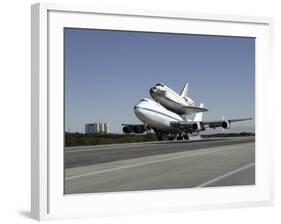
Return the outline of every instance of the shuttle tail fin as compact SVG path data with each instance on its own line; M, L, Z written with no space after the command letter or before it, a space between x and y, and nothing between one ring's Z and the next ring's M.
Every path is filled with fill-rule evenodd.
M182 90L180 95L182 96L180 97L187 97L188 89L188 84L187 82Z
M196 113L196 114L194 118L194 121L198 121L201 122L203 118L203 112L200 112ZM199 107L201 108L204 108L204 104L202 103L201 102Z

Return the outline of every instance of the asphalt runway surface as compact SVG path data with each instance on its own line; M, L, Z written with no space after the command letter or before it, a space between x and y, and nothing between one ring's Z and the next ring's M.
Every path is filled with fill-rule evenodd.
M145 190L168 189L182 188L251 185L255 184L255 137L234 137L230 138L221 138L207 139L192 141L137 143L76 147L70 147L65 149L65 194L112 192Z

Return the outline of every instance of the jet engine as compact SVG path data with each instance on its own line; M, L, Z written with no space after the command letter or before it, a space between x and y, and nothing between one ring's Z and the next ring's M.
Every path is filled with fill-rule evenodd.
M231 128L230 127L230 125L229 121L225 120L227 121L223 121L222 126L222 128L227 129Z
M124 126L123 128L123 132L127 134L130 133L134 132L133 131L131 127L129 126Z
M135 126L133 129L134 132L140 134L140 133L144 133L145 132L145 128L141 127Z
M191 125L193 131L198 131L202 129L202 126L200 122L195 122L197 123L193 123L192 126Z

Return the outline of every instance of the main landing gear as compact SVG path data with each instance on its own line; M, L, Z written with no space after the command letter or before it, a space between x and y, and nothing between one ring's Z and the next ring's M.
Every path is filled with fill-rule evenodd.
M170 141L174 141L175 139L178 140L189 140L189 137L187 133L183 132L184 133L178 134L172 133L168 134L168 140Z
M160 132L156 132L156 134L158 141L163 141L163 137L161 133Z
M184 132L180 133L169 133L168 136L167 135L169 141L179 140L180 142L180 140L184 141L185 140L189 140L189 136L188 133ZM159 141L163 141L163 137L162 133L156 130L154 130L155 133L158 140Z

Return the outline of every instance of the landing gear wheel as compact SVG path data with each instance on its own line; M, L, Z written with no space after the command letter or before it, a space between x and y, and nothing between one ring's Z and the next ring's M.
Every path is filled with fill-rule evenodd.
M157 134L157 138L159 141L163 141L163 138L161 134L159 134L158 136Z
M188 134L184 134L183 137L184 140L189 140L189 135Z
M183 140L183 136L182 135L178 135L177 138L177 140Z
M176 138L175 137L173 134L169 134L168 136L168 140L171 141L172 141Z
M158 141L163 141L163 135L162 137L161 133L157 132L156 134Z

